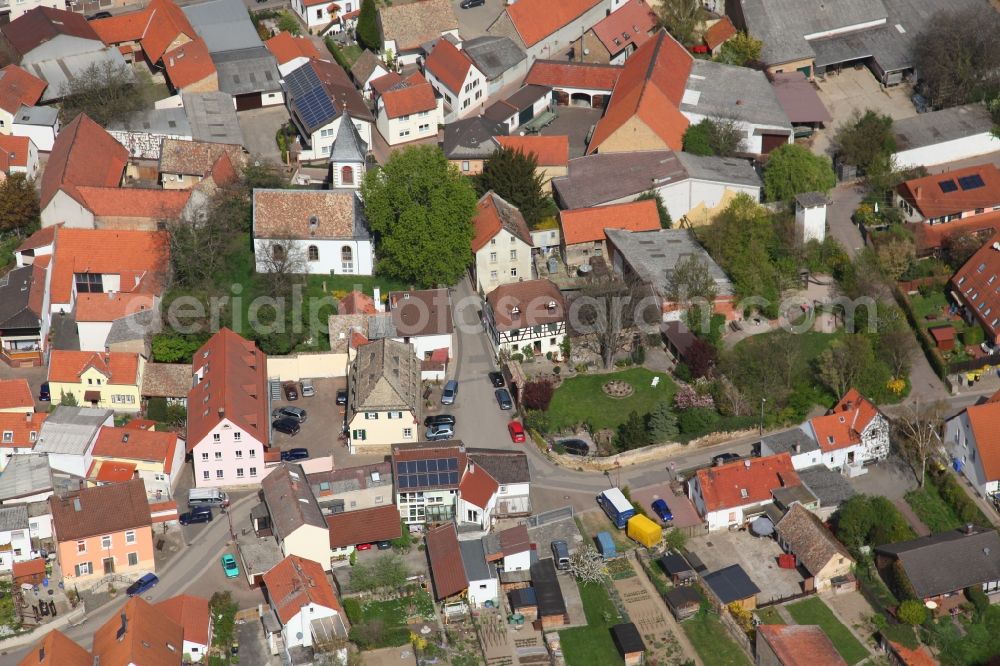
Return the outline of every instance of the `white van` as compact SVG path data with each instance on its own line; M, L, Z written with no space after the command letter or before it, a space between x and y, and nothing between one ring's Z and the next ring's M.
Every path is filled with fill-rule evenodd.
M209 488L203 489L191 489L189 492L189 498L188 503L189 507L206 506L220 506L225 507L229 505L229 499L227 494L219 489Z

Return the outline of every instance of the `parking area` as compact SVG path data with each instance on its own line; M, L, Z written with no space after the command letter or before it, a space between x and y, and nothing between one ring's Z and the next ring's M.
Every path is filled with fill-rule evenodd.
M858 494L879 495L884 496L893 501L902 499L906 493L915 488L917 484L914 474L909 465L894 452L885 460L866 467L868 473L848 479L850 484Z
M634 501L646 510L649 517L663 524L683 529L694 527L703 523L692 502L686 496L674 494L668 482L633 490L631 494ZM661 498L665 500L674 519L668 523L662 523L651 508L652 502Z
M581 157L585 154L588 133L601 117L603 110L599 109L580 107L559 106L554 109L558 117L550 124L540 131L540 135L567 135L569 140L569 158Z
M488 28L502 12L504 5L504 0L486 0L484 5L467 9L461 9L461 0L452 0L453 7L459 23L459 31L463 39L469 39L485 35Z
M235 629L239 650L238 654L241 663L268 666L276 665L281 663L281 659L270 654L265 634L260 621L248 622L237 624Z
M783 552L775 540L768 538L757 538L744 531L727 532L723 531L689 539L686 548L701 559L710 573L738 563L761 591L758 597L758 603L792 596L802 592L803 575L796 569L782 569L778 567L777 559Z
M338 437L342 430L344 415L343 407L335 405L336 390L346 387L344 378L311 379L316 393L314 397L300 397L293 401L286 400L283 392L281 399L272 402L272 414L275 409L286 406L301 408L307 412L307 418L300 426L300 431L295 435L284 434L276 431L272 433L272 445L283 451L292 448L307 448L311 457L329 456L338 445Z
M254 110L241 111L238 115L238 121L244 137L246 146L251 155L279 164L281 160L280 152L275 139L278 129L289 121L288 111L283 104Z
M209 565L195 575L195 581L190 589L196 593L200 590L215 592L229 592L232 596L233 600L241 609L254 607L265 600L260 589L251 589L243 572L243 564L235 545L230 545L221 550ZM221 561L222 556L227 553L234 555L240 568L240 575L234 578L228 578L223 569ZM258 663L253 661L245 663Z

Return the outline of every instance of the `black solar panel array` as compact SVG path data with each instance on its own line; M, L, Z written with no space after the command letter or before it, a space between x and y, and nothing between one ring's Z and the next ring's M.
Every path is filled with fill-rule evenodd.
M430 460L402 461L396 463L396 480L400 490L406 490L445 485L457 485L459 480L458 462L456 457Z
M957 186L953 180L939 181L939 186L943 193L948 193L953 192L958 190Z
M974 174L969 176L959 177L958 182L962 190L969 190L976 189L986 186L982 178L979 174Z
M335 108L314 70L311 66L303 66L288 74L285 80L286 85L302 120L310 128L320 127L336 117L337 113Z

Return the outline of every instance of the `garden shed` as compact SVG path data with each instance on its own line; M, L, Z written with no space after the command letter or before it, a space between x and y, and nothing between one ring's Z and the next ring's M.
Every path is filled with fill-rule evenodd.
M637 666L643 663L645 650L645 646L641 636L635 625L630 622L616 625L611 628L612 637L618 649L624 660L625 666Z
M669 591L665 596L665 600L673 616L679 621L686 619L698 613L701 603L701 598L696 590L691 587L678 587Z

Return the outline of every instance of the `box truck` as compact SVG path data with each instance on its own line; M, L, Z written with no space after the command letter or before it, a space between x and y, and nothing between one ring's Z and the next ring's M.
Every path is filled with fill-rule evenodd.
M618 488L611 488L600 493L596 498L598 503L615 525L620 529L626 528L628 521L632 516L636 515L636 511L631 503Z

